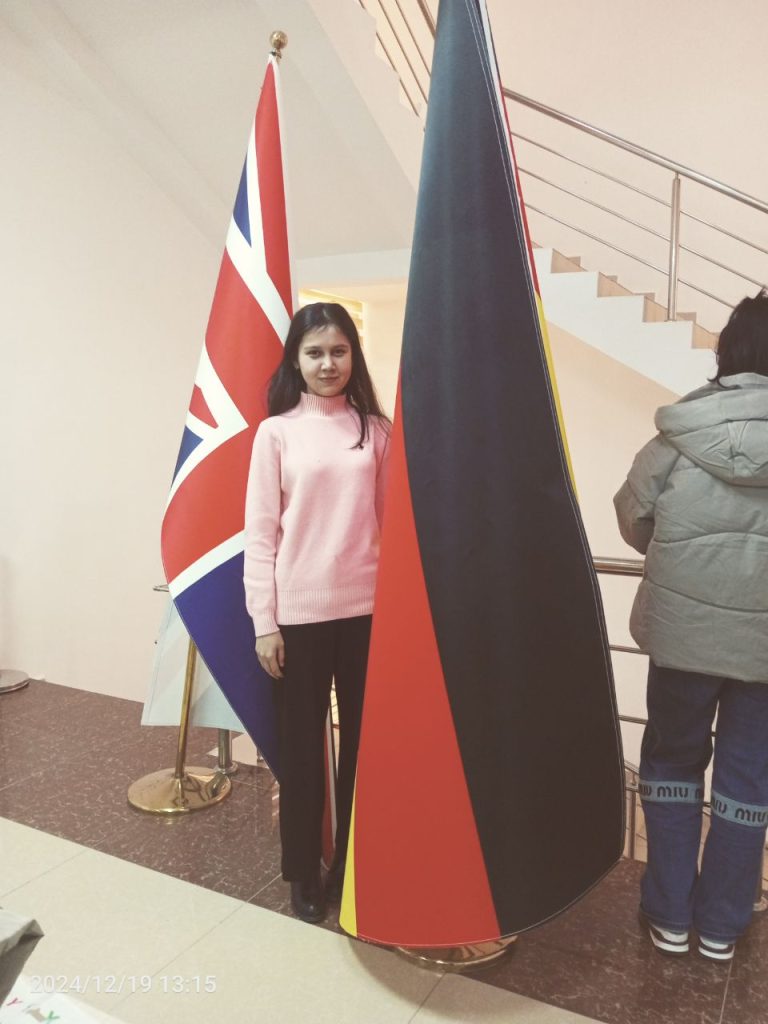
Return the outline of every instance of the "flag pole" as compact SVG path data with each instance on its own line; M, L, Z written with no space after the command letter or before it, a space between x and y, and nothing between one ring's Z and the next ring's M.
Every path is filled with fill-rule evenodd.
M197 647L190 637L188 652L175 768L152 773L136 781L128 789L128 799L130 804L140 810L155 814L178 815L205 808L221 801L231 792L232 782L227 776L237 769L231 758L231 738L226 731L219 731L219 756L216 770L185 767L185 762L197 652ZM286 33L278 30L270 34L270 53L278 61L288 41ZM206 346L209 340L206 332ZM252 632L249 639L252 645Z
M154 814L177 815L207 808L221 801L231 792L232 784L228 776L219 770L213 771L198 767L185 768L185 762L197 652L194 642L190 638L188 650L175 769L162 769L142 777L128 788L128 802L139 810Z

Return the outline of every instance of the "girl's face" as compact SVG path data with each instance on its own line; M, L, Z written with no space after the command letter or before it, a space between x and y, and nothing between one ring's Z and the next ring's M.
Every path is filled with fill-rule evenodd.
M352 347L346 336L334 324L306 332L299 345L297 355L297 366L306 384L308 393L325 397L332 397L341 394L348 384L352 371Z

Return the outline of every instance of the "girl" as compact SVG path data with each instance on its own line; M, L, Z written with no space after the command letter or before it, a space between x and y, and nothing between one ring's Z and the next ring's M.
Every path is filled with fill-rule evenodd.
M380 406L366 366L355 324L345 309L336 303L316 303L303 307L291 321L281 364L269 383L268 418L261 423L255 437L246 498L244 578L247 608L254 621L257 657L272 678L280 761L280 824L283 878L291 883L292 907L299 918L317 923L325 916L326 898L340 894L348 836L377 565L390 424ZM324 730L332 678L335 682L340 722L340 749L337 801L336 855L324 891L320 877L321 831L324 800Z

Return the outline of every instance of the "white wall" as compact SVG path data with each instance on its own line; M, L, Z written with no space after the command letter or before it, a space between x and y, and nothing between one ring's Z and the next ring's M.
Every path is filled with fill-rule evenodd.
M0 426L13 442L0 449L0 667L17 668L68 685L140 699L146 696L154 639L165 599L150 589L163 579L159 555L160 524L207 319L254 102L266 59L268 27L286 27L291 38L284 64L289 186L301 219L295 230L296 251L306 258L350 249L400 247L408 242L414 192L340 66L332 63L332 47L300 0L261 0L257 8L231 0L213 6L170 0L160 8L151 0L105 5L83 0L9 0L0 11L0 118L7 144L0 165L0 216L3 227L0 359ZM312 119L301 130L301 111Z
M2 446L0 450L0 667L23 669L72 686L143 699L163 600L150 589L163 579L159 557L159 528L217 271L219 255L160 188L85 115L54 89L7 66L0 73L4 138L16 140L0 162L0 219L3 225L0 355Z

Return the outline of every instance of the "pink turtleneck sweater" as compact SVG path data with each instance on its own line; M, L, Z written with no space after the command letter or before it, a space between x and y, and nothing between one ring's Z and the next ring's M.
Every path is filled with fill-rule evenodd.
M369 417L369 438L362 449L356 447L360 430L359 418L343 395L329 398L303 393L298 406L283 414L265 419L255 435L246 496L244 579L247 605L258 637L276 631L280 626L330 620L368 614L372 611L379 550L379 539L388 452L388 430L374 417Z

